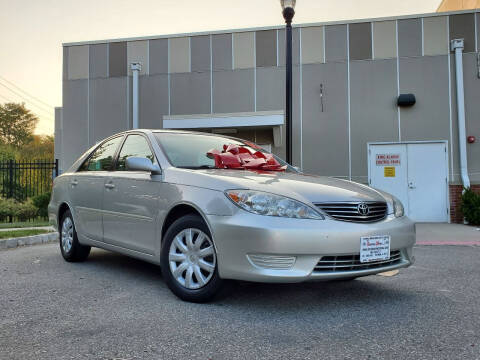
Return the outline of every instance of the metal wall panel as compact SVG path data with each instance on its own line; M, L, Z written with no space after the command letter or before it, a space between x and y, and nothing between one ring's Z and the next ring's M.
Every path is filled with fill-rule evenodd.
M117 77L126 76L127 72L127 47L126 42L118 42L114 43L109 43L109 77Z
M313 63L324 63L324 26L319 26L315 27L302 28L302 64Z
M294 65L300 64L300 41L299 28L293 28L292 35L292 61ZM286 42L286 38L285 31L285 29L278 30L278 66L285 66L286 58L285 50ZM303 28L302 31L303 33Z
M68 69L67 71L69 80L83 79L87 79L89 75L89 45L83 45L79 46L72 46L68 47Z
M449 15L450 27L450 38L451 40L459 38L464 38L464 52L475 52L475 14L471 13L465 14Z
M64 169L68 169L79 156L89 148L88 141L88 80L80 80L68 81L63 82L63 144L64 144L62 157Z
M373 22L373 38L374 46L373 44L374 52L373 57L376 59L382 59L393 58L397 57L397 46L396 21L382 21L380 22Z
M197 36L191 37L191 72L201 72L210 71L210 38L209 34L204 36Z
M349 42L350 60L357 60L372 59L372 38L371 23L358 23L349 25Z
M342 61L346 60L347 56L347 25L332 25L325 27L325 53L327 62L334 61Z
M170 69L170 73L181 73L190 72L190 38L186 37L180 38L173 38L169 39L170 43L169 54Z
M276 66L277 62L277 36L275 30L264 30L256 32L256 67L263 67Z
M254 111L254 69L240 69L233 71L218 71L213 73L213 112L217 113L250 112Z
M91 80L89 93L90 101L89 107L90 111L89 119L90 145L94 144L109 136L122 131L128 130L127 121L127 104L126 100L127 94L127 77L117 77L115 78Z
M108 77L108 48L107 44L94 44L90 45L89 54L89 75L90 79L99 78L104 78Z
M444 55L448 54L449 50L448 36L448 20L446 16L440 16L438 17L431 17L423 19L424 47L424 55Z
M464 57L464 78L465 100L466 134L467 136L474 135L476 136L476 142L472 144L467 143L467 156L468 168L470 179L473 184L480 184L480 100L480 80L476 75L478 71L477 64L477 59L475 54L466 54Z
M203 114L210 113L210 73L207 73L195 73L173 74L171 77L171 115L197 114Z
M422 34L421 19L406 19L404 20L398 20L398 56L403 57L422 56Z
M169 113L168 92L168 75L157 75L153 76L151 75L147 77L140 77L139 82L139 90L140 94L139 101L139 126L142 128L149 128L158 129L163 127L163 115L167 115Z
M68 47L63 47L63 58L62 80L67 80L68 78Z
M395 99L397 95L396 72L396 59L387 59L372 61L356 61L350 63L351 85L351 151L352 179L364 183L368 183L367 143L375 141L398 141L398 119Z
M154 40L149 40L149 61L150 73L151 75L156 74L168 74L168 39L158 39Z
M219 34L217 35L212 35L212 45L213 67L214 70L232 70L232 34Z
M234 58L233 65L235 69L251 68L255 68L255 32L244 32L240 33L233 33L233 48Z
M348 177L349 173L348 139L347 74L347 63L329 62L325 64L312 64L304 65L302 70L303 75L303 168L305 172L323 175ZM324 89L323 108L320 99L320 88L322 84Z
M137 62L141 63L141 67L140 74L143 75L148 74L149 63L148 46L148 40L143 40L141 41L137 41L127 42L127 66L129 75L132 75L132 70L131 72L130 66L133 62Z
M434 57L425 57L406 59L400 59L399 65L400 77L400 93L411 93L415 94L417 101L414 106L406 108L401 108L400 116L402 140L408 141L423 140L449 140L449 107L448 103L449 99L448 86L448 60L447 56L436 56Z
M285 104L285 69L276 67L257 68L257 111L284 110Z

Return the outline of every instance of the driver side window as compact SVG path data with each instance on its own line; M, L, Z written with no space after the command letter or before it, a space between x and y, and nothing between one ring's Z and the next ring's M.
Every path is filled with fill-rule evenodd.
M133 134L128 136L124 143L120 152L118 158L116 165L116 171L126 171L126 159L129 157L141 157L149 159L153 163L155 163L155 158L151 150L148 142L146 138L140 135Z

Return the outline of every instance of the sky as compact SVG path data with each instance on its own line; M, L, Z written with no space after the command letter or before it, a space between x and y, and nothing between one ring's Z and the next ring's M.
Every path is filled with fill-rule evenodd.
M83 0L0 0L0 104L8 101L23 102L40 118L36 134L53 134L54 124L54 107L62 105L62 43L68 42L155 35L278 25L283 24L279 0ZM383 17L436 12L441 0L297 0L294 23L305 23Z

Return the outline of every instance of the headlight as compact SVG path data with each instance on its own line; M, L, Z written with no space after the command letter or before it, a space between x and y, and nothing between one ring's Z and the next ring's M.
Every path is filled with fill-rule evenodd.
M400 200L392 195L393 205L394 213L395 217L400 217L404 215L404 208Z
M310 207L298 201L285 197L273 194L255 191L245 190L229 190L224 193L234 204L247 211L255 214L271 216L306 219L317 219L322 220L325 218L322 215Z

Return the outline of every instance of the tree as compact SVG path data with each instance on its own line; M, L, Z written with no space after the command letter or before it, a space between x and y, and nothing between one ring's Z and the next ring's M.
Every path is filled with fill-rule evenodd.
M53 161L54 155L54 137L47 135L33 135L28 143L25 143L21 148L17 150L17 159L27 159L32 160L36 159L49 160Z
M25 107L25 103L5 103L4 106L0 105L0 141L5 144L19 147L29 142L32 138L33 132L38 121L38 117Z

